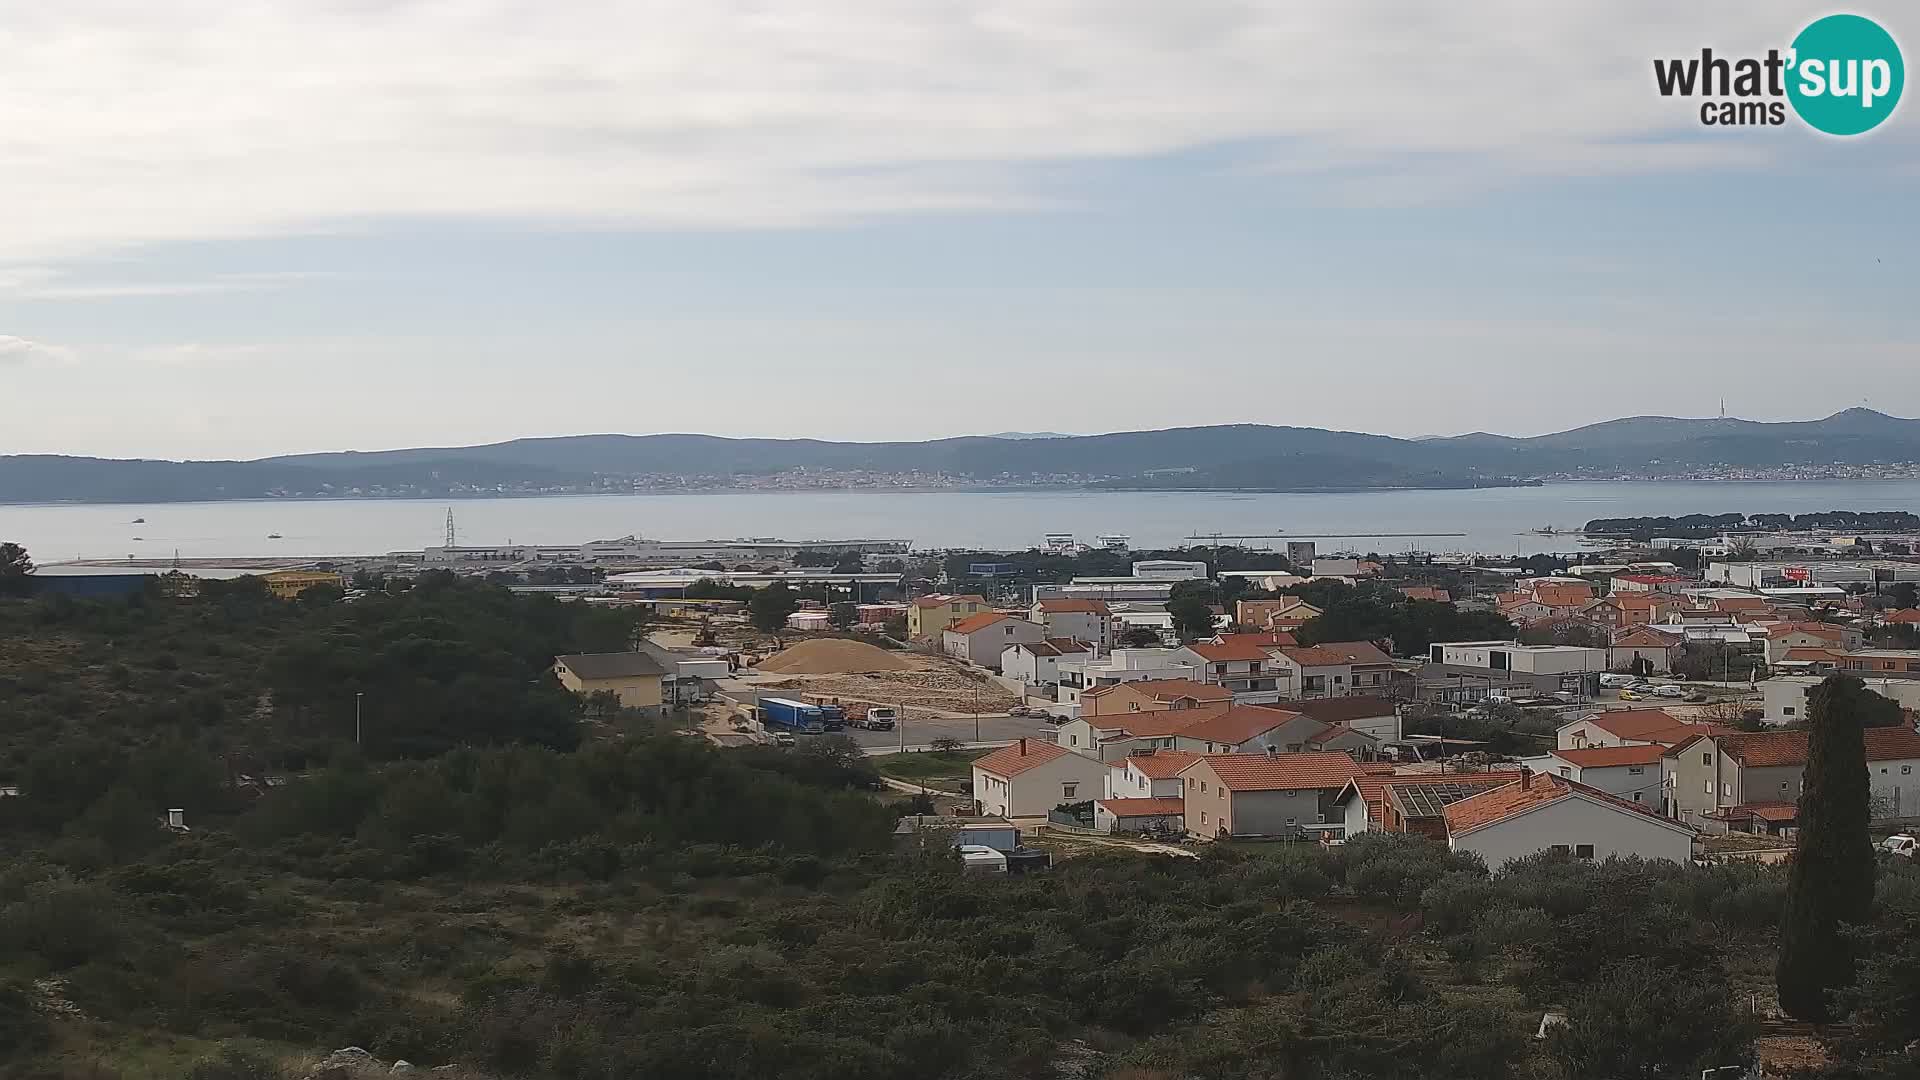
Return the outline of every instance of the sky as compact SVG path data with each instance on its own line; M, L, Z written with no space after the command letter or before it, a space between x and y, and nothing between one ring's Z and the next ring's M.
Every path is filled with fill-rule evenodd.
M523 436L662 431L879 441L1013 431L1095 432L1252 421L1420 436L1479 430L1528 435L1640 413L1801 420L1860 405L1920 415L1919 101L1864 137L1834 139L1803 127L1703 128L1695 102L1658 96L1654 58L1765 53L1832 8L1796 3L1425 4L1280 0L686 0L221 2L66 0L9 7L0 34L0 452L201 459L487 442ZM1920 9L1886 3L1844 9L1874 17L1920 58Z

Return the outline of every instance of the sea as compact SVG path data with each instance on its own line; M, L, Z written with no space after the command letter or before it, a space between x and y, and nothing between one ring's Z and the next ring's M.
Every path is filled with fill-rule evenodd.
M909 541L917 549L1027 549L1051 533L1072 533L1083 543L1108 534L1128 535L1136 549L1225 543L1279 547L1286 538L1313 539L1322 552L1469 552L1495 555L1579 551L1573 531L1592 518L1649 515L1920 509L1920 480L1838 481L1623 481L1551 483L1532 487L1315 493L1004 491L744 491L437 500L389 499L278 500L178 503L0 505L0 540L21 543L40 564L85 559L345 557L418 549L443 542L450 509L459 543L481 545L511 542L565 544L633 535L678 541L770 537L798 540L875 538Z

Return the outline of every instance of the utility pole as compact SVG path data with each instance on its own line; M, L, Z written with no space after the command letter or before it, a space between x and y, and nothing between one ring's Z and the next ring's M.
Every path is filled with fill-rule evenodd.
M981 740L979 689L977 682L974 691L973 715L975 730L975 741L977 745Z
M358 747L362 741L362 701L364 696L364 692L356 691L354 696L355 700L355 743Z

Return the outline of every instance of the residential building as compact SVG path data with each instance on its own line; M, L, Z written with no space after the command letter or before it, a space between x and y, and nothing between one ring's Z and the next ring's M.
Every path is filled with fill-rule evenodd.
M1085 801L1102 796L1108 772L1107 766L1098 760L1037 739L1022 738L973 762L973 794L982 814L1006 817L1041 817L1060 804Z
M1446 589L1432 586L1402 586L1397 589L1406 599L1431 601L1441 603L1452 603L1452 597Z
M1029 620L1045 627L1047 639L1069 639L1095 646L1098 652L1110 652L1115 642L1115 623L1110 608L1103 600L1054 598L1035 601L1029 612Z
M1179 773L1202 755L1175 750L1143 749L1110 763L1110 773L1105 795L1116 798L1144 798L1179 797L1183 795L1183 785Z
M1662 674L1670 672L1684 649L1684 638L1646 625L1639 625L1615 634L1609 649L1609 670L1650 674Z
M1517 769L1474 773L1367 774L1354 778L1333 800L1344 824L1344 836L1351 837L1366 831L1414 833L1444 842L1446 835L1444 809L1447 804L1520 779Z
M939 640L942 633L949 625L962 619L994 610L985 598L976 594L953 595L937 594L918 597L912 600L908 610L908 633L911 638L921 640Z
M1617 630L1628 625L1626 610L1612 598L1602 597L1589 602L1579 609L1576 617L1584 622L1612 630Z
M1102 709L1106 707L1084 700L1087 695L1122 684L1151 681L1191 682L1198 675L1193 667L1177 660L1174 649L1117 649L1105 657L1070 661L1064 658L1057 666L1060 674L1059 702L1066 704L1077 704L1086 709Z
M1184 800L1178 797L1158 798L1112 798L1095 801L1095 829L1107 833L1177 834L1183 831Z
M1038 624L997 612L984 612L948 625L942 632L943 651L949 656L971 665L998 671L1007 647L1016 644L1035 644L1045 639L1045 629Z
M1361 560L1354 558L1326 557L1315 557L1311 563L1311 572L1314 577L1354 578L1362 574Z
M1038 642L1018 642L1004 648L999 666L1001 673L1008 678L1019 680L1023 685L1031 687L1057 687L1060 680L1058 665L1063 658L1081 658L1091 655L1090 647L1077 640L1056 638Z
M1807 718L1808 693L1826 677L1818 674L1777 675L1758 683L1762 693L1764 723L1777 726L1803 721ZM1845 673L1860 678L1868 689L1897 703L1907 709L1920 710L1920 677L1909 675L1876 675L1868 672L1850 671Z
M644 652L616 652L557 656L552 669L563 687L582 697L605 691L615 694L623 707L659 711L663 704L662 680L668 674L665 668Z
M1648 808L1661 808L1664 791L1663 762L1668 746L1657 743L1637 743L1617 746L1595 746L1579 749L1557 749L1544 756L1524 762L1536 772L1566 778Z
M1708 827L1723 827L1730 813L1740 816L1743 807L1796 803L1802 792L1809 734L1805 729L1753 733L1729 732L1700 735L1669 748L1665 758L1668 813L1684 821ZM1863 732L1873 804L1872 813L1875 820L1920 816L1920 735L1908 727L1869 728Z
M1629 574L1616 576L1612 580L1611 589L1614 593L1635 592L1660 592L1677 593L1697 583L1693 579L1672 575L1648 574Z
M1289 672L1279 677L1282 686L1290 685L1289 698L1307 698L1381 693L1394 686L1399 670L1392 659L1370 642L1329 642L1311 646L1280 647L1275 660Z
M1828 623L1808 622L1782 622L1766 627L1766 659L1769 664L1778 663L1791 649L1804 648L1830 649L1843 652L1861 649L1864 635L1857 628Z
M1174 749L1180 732L1207 718L1227 711L1230 703L1223 701L1209 705L1080 718L1061 724L1055 734L1056 743L1067 749L1091 755L1111 764L1121 762L1130 755Z
M1854 649L1847 652L1842 661L1841 670L1859 678L1884 677L1895 675L1915 676L1920 674L1920 650L1894 649Z
M290 600L298 598L304 590L319 587L344 589L346 579L342 574L329 571L290 569L269 572L259 575L268 592L277 598Z
M1370 735L1344 726L1327 724L1301 713L1261 706L1236 706L1220 713L1204 717L1174 732L1174 749L1198 754L1225 754L1345 752L1359 760L1371 760L1378 755L1379 743Z
M1633 803L1563 777L1538 775L1524 769L1519 780L1453 802L1444 808L1448 845L1456 852L1477 854L1490 869L1498 870L1510 861L1545 851L1560 852L1582 860L1635 857L1687 864L1691 860L1694 829Z
M1334 805L1334 799L1350 780L1363 774L1359 765L1345 753L1303 753L1299 754L1213 755L1203 757L1181 771L1186 805L1185 827L1190 834L1206 838L1236 836L1291 836L1302 831L1343 833L1345 826Z
M1658 708L1601 711L1584 716L1559 727L1556 734L1557 750L1572 750L1600 747L1675 745L1703 732L1722 729L1717 725L1683 721Z
M1346 727L1370 736L1378 743L1398 742L1403 736L1401 717L1395 702L1384 698L1361 695L1295 700L1281 705L1286 711L1302 714L1329 726Z
M1276 625L1290 629L1322 614L1322 610L1295 596L1283 596L1278 598L1236 601L1233 621L1238 625L1256 630L1274 629Z
M1274 655L1281 647L1261 644L1256 640L1266 635L1226 635L1213 641L1195 642L1174 651L1174 659L1193 668L1202 682L1227 689L1240 701L1274 701L1293 696L1291 684L1282 687L1281 682L1291 680L1293 670L1275 659Z

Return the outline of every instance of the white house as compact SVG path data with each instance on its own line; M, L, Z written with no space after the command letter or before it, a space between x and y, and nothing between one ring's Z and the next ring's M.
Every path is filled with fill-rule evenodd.
M983 612L951 624L942 631L943 651L949 656L975 666L998 671L1007 646L1019 643L1037 643L1045 639L1045 629L1038 624L1014 618L998 612Z
M1128 682L1192 679L1196 673L1192 667L1177 660L1175 649L1141 648L1137 649L1116 649L1106 657L1081 660L1062 658L1056 666L1060 676L1058 702L1064 704L1079 704L1083 693Z
M1236 706L1173 732L1174 749L1200 754L1224 754L1346 752L1359 760L1377 757L1378 743L1373 737L1348 727L1327 724L1300 713L1259 706Z
M1498 870L1508 862L1544 851L1560 852L1578 859L1603 860L1612 857L1636 857L1684 863L1690 861L1695 830L1643 807L1569 779L1524 772L1519 780L1449 804L1444 811L1449 846L1457 852L1478 854L1490 869Z
M1054 598L1037 600L1029 610L1029 620L1043 626L1048 640L1068 639L1093 645L1101 652L1110 651L1115 643L1115 622L1110 608L1103 600Z
M1544 756L1523 762L1537 772L1572 780L1606 793L1651 808L1660 808L1663 796L1663 758L1669 747L1656 743L1595 747L1579 749L1557 749Z
M1530 645L1509 641L1433 643L1430 648L1431 662L1453 666L1541 675L1562 675L1603 672L1608 670L1611 660L1608 649L1553 645Z
M1106 763L1040 740L1022 738L973 762L973 793L982 814L1010 817L1041 817L1060 804L1092 800L1103 796L1109 770Z
M1153 750L1149 749L1131 754L1116 762L1112 762L1105 796L1111 798L1145 798L1178 797L1184 792L1179 772L1198 759L1199 755L1175 750Z
M1237 702L1246 703L1271 702L1298 696L1293 690L1294 668L1276 657L1280 646L1272 645L1263 646L1252 639L1270 635L1227 635L1214 641L1194 642L1175 651L1173 658L1190 666L1199 673L1199 681L1229 690Z
M1022 642L1007 646L1001 655L1000 668L1003 675L1029 686L1056 686L1060 681L1058 666L1062 658L1080 658L1090 654L1089 647L1077 641L1069 639L1050 639L1045 641L1030 643Z
M1280 686L1292 688L1285 695L1290 698L1309 698L1381 693L1390 686L1397 669L1392 659L1370 642L1327 642L1312 646L1284 646L1275 650L1275 662L1283 674L1277 673Z
M1638 745L1674 745L1703 731L1712 730L1712 725L1701 725L1681 720L1660 709L1622 709L1592 713L1561 726L1556 732L1556 747L1563 750Z
M1777 675L1759 683L1763 698L1764 722L1771 725L1780 725L1804 720L1807 716L1807 694L1825 678L1818 675ZM1868 689L1909 709L1920 709L1920 678L1876 678L1866 672L1844 672L1861 679Z

